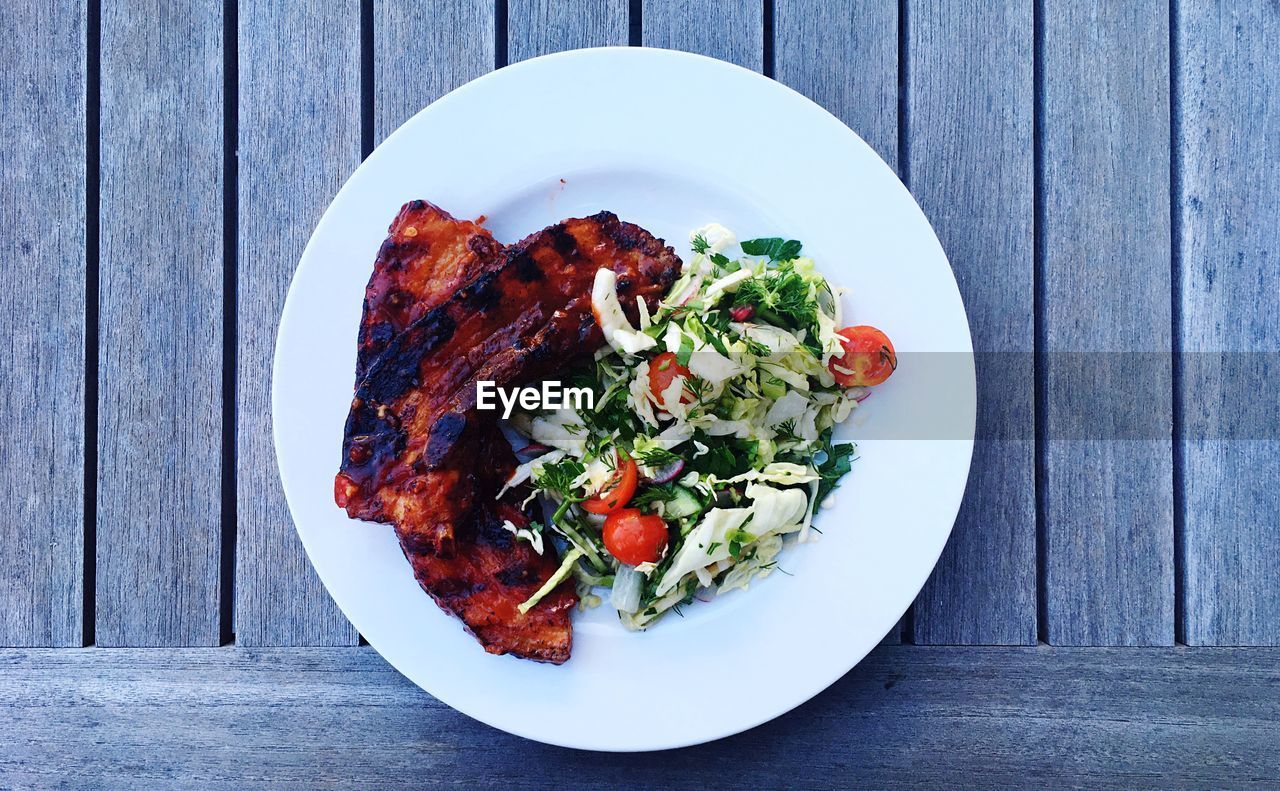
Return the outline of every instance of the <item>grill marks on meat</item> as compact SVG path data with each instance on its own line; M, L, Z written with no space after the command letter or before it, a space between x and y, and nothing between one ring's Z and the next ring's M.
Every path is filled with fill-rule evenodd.
M388 236L379 250L372 275L366 289L362 319L359 332L356 369L357 383L364 378L370 363L380 355L397 335L426 312L440 304L480 272L501 265L504 249L487 230L473 222L457 220L444 210L426 201L416 200L404 205L389 228Z
M511 464L490 468L478 483L478 504L469 518L459 523L457 534L458 551L449 557L413 549L402 540L402 546L420 584L442 608L458 617L487 651L560 664L569 658L572 639L570 616L577 599L571 580L561 584L527 613L521 616L517 607L535 593L559 566L549 540L543 555L537 554L527 542L517 540L502 524L509 521L517 529L529 526L530 518L510 496L499 501L492 497L514 468L514 458ZM507 457L512 455L504 437L498 432L495 441L501 443ZM488 448L481 447L480 456L485 457ZM482 446L492 440L486 436Z
M488 651L559 663L568 658L571 641L569 613L577 599L568 581L522 617L515 608L548 580L558 564L550 547L540 556L502 527L505 521L520 529L531 521L512 494L499 501L494 496L514 467L515 459L492 414L474 410L475 381L492 379L503 387L540 380L592 353L604 340L591 312L590 293L596 270L605 266L617 272L619 299L634 322L637 296L656 303L679 274L680 260L659 239L607 212L554 225L505 250L477 225L457 221L432 205L416 201L402 209L380 254L367 292L357 368L361 375L347 425L341 470L335 481L335 500L355 518L392 521L419 583L443 608L458 616Z
M339 501L352 517L395 522L412 543L435 551L446 550L452 525L469 507L466 457L482 421L493 422L493 416L478 417L474 409L476 380L491 380L504 387L537 381L594 352L604 339L591 311L590 293L596 270L606 267L616 271L620 301L630 316L636 317L635 299L659 300L677 276L680 263L673 251L649 233L606 212L588 218L569 220L534 234L508 250L501 267L483 273L439 307L428 311L388 345L359 387L349 415L342 468L336 488Z
M402 541L402 548L421 586L448 612L460 618L490 651L508 651L548 662L567 658L571 641L569 613L576 599L571 587L559 590L524 617L515 608L533 594L553 574L558 565L553 548L542 557L501 527L505 520L517 527L527 527L530 518L510 501L494 501L459 525L462 550L445 556L426 553ZM358 381L393 339L417 319L446 300L481 273L502 265L504 248L476 223L455 220L445 211L421 200L403 206L380 250L366 293L356 364ZM457 470L456 489L468 499L477 491L496 493L517 462L496 423L478 427L482 446L473 461L485 464L486 476L471 481L468 470Z
M415 200L404 205L390 226L387 237L380 249L366 290L359 333L356 365L357 389L371 365L406 328L429 311L438 307L482 273L502 266L505 249L488 231L474 222L457 219L443 209L423 200ZM350 449L350 461L357 466L367 463L366 446L356 442ZM360 518L389 522L387 515L365 512ZM347 439L351 438L352 430L363 434L363 426L348 426ZM343 496L340 484L334 491L340 502Z

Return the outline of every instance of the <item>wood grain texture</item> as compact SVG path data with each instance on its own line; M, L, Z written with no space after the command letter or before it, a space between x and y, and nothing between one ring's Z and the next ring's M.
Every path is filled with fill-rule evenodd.
M374 0L374 122L375 142L380 142L401 124L436 99L457 87L493 69L495 61L494 1L490 0Z
M642 0L642 41L645 46L684 50L731 62L755 71L763 71L764 61L763 3L744 0Z
M1178 3L1175 126L1181 189L1175 198L1180 225L1181 338L1184 352L1182 401L1187 420L1182 455L1184 491L1183 600L1182 640L1190 644L1280 645L1280 488L1280 446L1274 430L1274 395L1280 372L1280 293L1275 285L1280 266L1280 4L1259 2ZM1248 417L1261 393L1268 404L1260 421ZM1233 353L1223 371L1214 365L1223 351ZM1229 437L1219 426L1233 427Z
M1170 644L1173 640L1173 544L1171 422L1169 35L1167 3L1045 0L1043 21L1042 106L1043 306L1046 404L1043 496L1046 636L1054 644Z
M219 640L223 291L223 5L213 0L109 0L101 8L101 232L99 472L97 567L97 640L100 645L215 645Z
M0 229L0 251L5 283L0 292L0 405L6 420L5 438L0 441L0 495L9 510L0 526L0 645L80 646L83 636L85 312L85 127L86 97L85 5L77 2L60 9L56 23L49 18L48 3L20 0L0 13L0 141Z
M242 0L239 7L239 133L237 338L237 512L235 637L243 645L354 645L359 638L325 590L306 557L287 508L277 472L271 429L271 374L277 325L290 280L309 234L330 199L360 160L361 144L359 1L283 4L262 0Z
M442 705L406 681L368 649L15 650L0 654L0 785L112 788L121 785L215 788L310 788L333 785L380 788L412 786L563 788L568 778L595 786L698 787L951 787L959 777L993 786L1024 785L1028 775L1050 785L1128 788L1266 783L1280 776L1278 653L1264 649L1187 649L937 648L882 647L819 697L769 724L712 744L656 754L594 754L545 746L496 731Z
M887 162L896 169L898 162L898 5L880 0L862 0L841 4L820 3L809 0L778 0L775 5L774 44L776 79L809 97L858 133Z
M559 51L588 47L609 46L622 46L628 44L628 0L508 0L508 55L511 63Z
M1037 638L1034 410L1034 320L1033 3L1029 0L999 4L916 0L907 6L907 166L912 192L932 223L948 255L966 305L978 363L978 435L966 495L948 545L915 605L914 640L919 643L964 644L1032 644Z

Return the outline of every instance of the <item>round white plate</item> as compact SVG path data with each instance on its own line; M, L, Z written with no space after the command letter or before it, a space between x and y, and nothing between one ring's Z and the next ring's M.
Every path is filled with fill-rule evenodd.
M947 539L962 497L972 450L974 382L967 320L952 272L928 221L895 175L861 139L813 102L759 74L707 58L662 49L606 48L561 53L512 65L466 85L424 109L379 146L346 183L321 220L301 259L284 308L274 362L273 411L276 448L287 499L305 548L330 593L354 625L392 665L438 699L494 727L551 744L599 750L648 750L696 744L735 733L776 717L810 698L848 671L894 626L923 585ZM489 655L418 588L389 526L352 521L334 504L332 490L352 388L357 328L365 285L379 246L401 203L427 198L460 218L486 215L493 234L506 244L564 218L609 209L665 238L687 256L689 229L717 220L744 237L777 235L798 239L833 283L845 286L844 323L872 323L889 333L901 355L900 369L836 436L860 439L858 459L830 509L819 511L820 542L790 547L780 559L786 571L709 603L696 603L644 633L627 633L605 607L576 615L573 657L560 667ZM946 430L919 429L942 414Z

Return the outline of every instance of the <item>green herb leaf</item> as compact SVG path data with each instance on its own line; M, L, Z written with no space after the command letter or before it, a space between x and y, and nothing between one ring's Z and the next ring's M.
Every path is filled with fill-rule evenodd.
M780 262L792 260L798 257L802 247L802 243L796 240L784 240L778 237L748 239L740 244L745 254L759 256L766 256L773 261Z
M675 498L676 490L672 483L657 484L643 488L634 496L627 507L638 507L657 502L665 502Z
M725 537L728 542L728 546L730 554L734 559L738 558L741 554L743 546L751 543L756 540L756 536L740 528L727 532Z
M585 466L575 459L565 458L553 463L544 465L534 478L534 482L537 487L545 491L557 493L566 499L577 499L573 494L573 481L585 472Z
M758 442L751 440L727 439L723 437L709 437L700 431L695 434L694 439L708 446L708 452L691 460L689 464L692 469L703 474L714 475L720 479L725 479L747 471L753 467L758 458Z
M800 437L796 434L797 428L797 419L793 418L780 423L777 427L778 438L784 441L799 441Z
M709 244L703 235L698 234L693 237L691 244L693 251L698 254L705 254L709 248Z
M710 447L707 453L692 460L691 467L698 472L709 475L714 475L719 478L728 478L736 474L738 462L730 448L723 444L719 444Z
M827 454L827 458L816 467L820 479L817 493L813 505L815 511L824 499L838 487L841 478L851 470L852 455L855 449L854 444L849 443L832 446L829 435L824 437L821 449Z
M633 451L632 455L638 461L647 466L656 468L666 466L675 462L680 459L679 455L665 448L659 447L655 447L642 451Z
M808 329L810 337L816 337L818 304L810 295L809 282L788 263L783 263L777 269L742 282L735 293L734 306L753 305L760 319L787 329Z
M712 332L707 333L707 340L717 352L726 357L729 357L729 353L726 346L718 333Z
M703 401L710 392L711 388L710 383L700 377L692 375L686 379L686 387L692 393L696 400Z

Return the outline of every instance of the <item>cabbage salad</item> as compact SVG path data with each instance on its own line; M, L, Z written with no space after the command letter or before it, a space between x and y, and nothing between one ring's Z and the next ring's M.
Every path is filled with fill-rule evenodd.
M639 326L631 326L618 301L612 270L598 271L592 295L594 311L607 341L588 368L575 373L567 385L592 389L595 408L516 413L511 424L530 441L508 486L527 483L546 500L547 522L516 534L541 550L545 530L567 543L560 574L524 605L526 609L572 573L585 606L600 605L605 594L626 627L640 630L683 604L742 588L774 571L784 544L812 540L814 513L850 469L854 445L832 443L833 427L848 417L872 385L891 374L897 358L881 332L860 352L852 331L874 330L868 326L842 329L839 295L805 256L799 241L770 238L738 242L730 231L714 223L691 234L693 254L662 303L638 303Z

